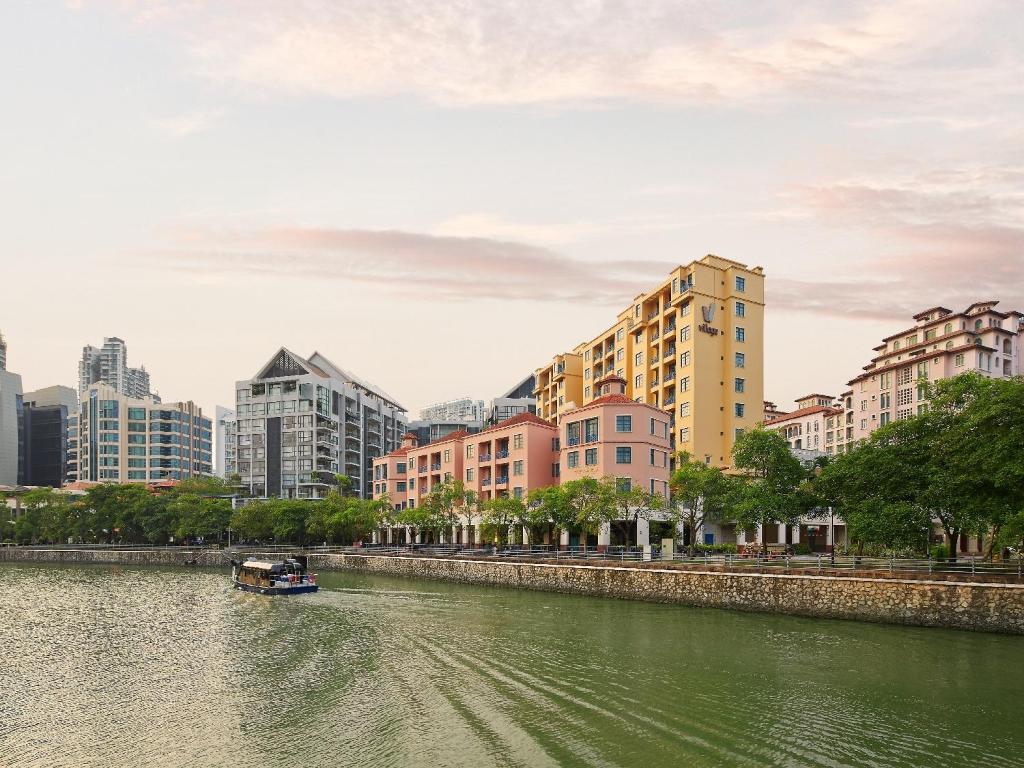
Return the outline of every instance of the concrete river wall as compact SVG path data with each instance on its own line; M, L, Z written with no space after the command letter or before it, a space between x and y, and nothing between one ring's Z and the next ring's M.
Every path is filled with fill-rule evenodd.
M875 576L835 576L792 573L727 572L695 569L686 570L650 567L512 562L493 559L467 559L347 554L309 553L310 568L439 580L479 585L751 611L1018 634L1024 634L1024 584L966 581L936 581ZM229 560L223 551L204 549L40 549L0 547L0 561L135 565L227 567Z
M1024 634L1024 585L1012 584L869 577L838 577L784 573L750 573L565 564L529 563L443 558L379 556L344 554L311 554L309 567L442 580L471 584L761 612L982 631Z

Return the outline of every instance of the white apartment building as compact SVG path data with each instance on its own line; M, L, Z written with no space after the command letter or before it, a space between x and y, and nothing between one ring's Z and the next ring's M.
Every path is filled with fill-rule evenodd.
M236 458L237 450L237 417L235 411L221 406L215 406L215 454L214 471L217 476L223 478L228 478L237 472Z
M132 398L118 392L106 384L91 384L81 396L77 417L68 421L68 481L113 482L117 483L174 481L212 474L212 423L193 402L158 403L154 398Z
M876 354L864 368L864 372L847 383L851 386L848 432L854 440L862 440L885 423L923 412L927 406L927 383L973 371L989 377L1011 377L1024 373L1020 348L1024 314L1018 311L1002 312L996 309L997 301L975 302L959 313L943 307L934 307L914 315L915 325L885 338L874 350Z
M306 359L282 347L249 379L236 382L236 419L237 473L253 497L324 498L340 473L350 478L355 493L367 498L372 496L372 460L399 447L407 422L404 409L386 392L340 368L316 351Z
M20 482L22 471L21 463L22 421L22 381L20 375L6 370L6 356L0 369L0 485L14 486ZM2 348L6 354L6 347Z
M481 422L486 418L485 405L483 400L475 400L465 397L434 404L420 410L420 420L424 421Z
M85 346L79 364L79 395L84 394L92 384L102 383L120 393L132 398L143 399L152 397L158 403L160 398L152 393L149 374L144 367L132 368L127 365L127 347L122 339L115 337L104 338L103 347Z

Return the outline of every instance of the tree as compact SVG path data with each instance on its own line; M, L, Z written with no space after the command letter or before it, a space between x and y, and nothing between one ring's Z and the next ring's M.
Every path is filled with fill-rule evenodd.
M560 546L561 534L572 529L575 524L575 510L570 506L566 489L567 485L554 485L534 489L528 493L527 504L531 511L531 518L537 522L544 521L552 526L553 541L556 546Z
M572 511L575 525L582 534L584 550L586 550L586 536L591 533L597 534L603 524L612 520L616 509L615 489L613 485L590 477L584 477L564 483L565 497L567 506Z
M240 537L244 539L260 541L268 541L274 537L274 520L272 507L269 502L256 500L248 503L236 509L231 519L231 528L238 532Z
M489 499L483 502L481 506L482 517L481 526L484 536L499 545L508 543L509 528L514 524L525 519L527 508L523 501L514 497L506 496Z
M688 452L682 452L677 456L676 467L670 479L670 486L672 503L670 510L673 527L682 521L689 533L689 553L693 553L698 531L708 524L722 519L734 490L730 478L718 468L693 459Z
M617 512L614 516L613 524L617 526L622 534L624 543L628 545L631 532L636 533L638 522L642 520L649 521L658 513L665 509L666 503L664 497L659 494L649 492L645 488L621 481L615 478L607 478L601 481L610 486L613 496Z
M760 427L743 433L736 441L732 451L734 466L743 473L734 493L734 514L738 525L747 528L759 525L764 526L779 523L791 525L798 519L800 511L794 494L803 476L803 469L799 461L791 453L783 437L777 432Z
M462 509L470 503L474 498L471 492L467 491L462 481L457 479L449 479L434 486L422 501L421 507L425 508L429 517L436 520L440 523L439 528L446 532L449 536L453 534L453 528L459 521Z

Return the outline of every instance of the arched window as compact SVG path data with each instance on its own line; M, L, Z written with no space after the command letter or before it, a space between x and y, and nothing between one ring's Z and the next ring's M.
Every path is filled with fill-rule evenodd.
M946 342L945 348L947 349L951 349L953 348L953 344L952 340Z
M944 334L948 334L952 332L952 324L950 323L946 323L944 327L944 331L943 332Z
M975 331L980 331L982 327L982 320L980 319L976 319L974 327L975 327Z
M1003 346L1003 353L1009 355L1012 351L1012 347L1010 339L1004 339Z

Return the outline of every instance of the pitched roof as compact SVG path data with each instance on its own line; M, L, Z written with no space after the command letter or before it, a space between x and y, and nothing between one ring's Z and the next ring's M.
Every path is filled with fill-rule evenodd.
M482 434L526 423L531 423L550 428L557 429L554 425L547 421L529 412L525 412L511 417L483 430L478 434Z
M774 425L780 422L791 420L818 413L825 412L829 415L836 415L844 413L842 409L825 406L810 406L786 414L773 419L769 423Z
M627 403L639 405L647 405L643 403L639 403L625 395L618 393L612 393L600 397L594 400L590 403L584 406L584 408L592 406L608 404L625 404Z

